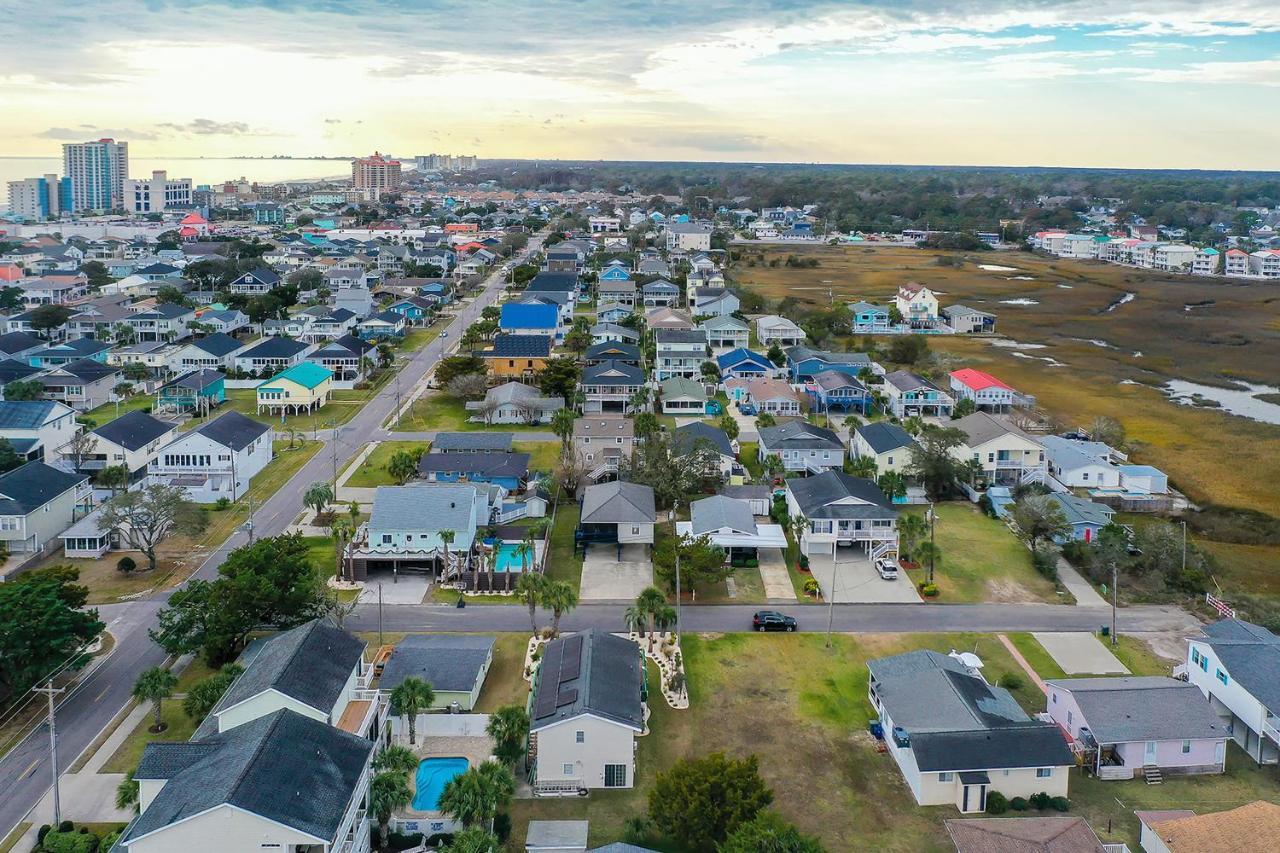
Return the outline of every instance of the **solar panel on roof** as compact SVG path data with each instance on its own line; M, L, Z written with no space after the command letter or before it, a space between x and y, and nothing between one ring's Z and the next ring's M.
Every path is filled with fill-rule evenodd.
M558 683L574 680L580 676L582 651L583 645L581 635L569 638L565 641L560 668Z
M557 708L572 704L577 701L578 693L577 688L566 688L559 691L556 703Z

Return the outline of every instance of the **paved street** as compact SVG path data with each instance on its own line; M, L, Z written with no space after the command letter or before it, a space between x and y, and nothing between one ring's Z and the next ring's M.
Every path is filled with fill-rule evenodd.
M171 593L166 592L153 599L97 608L116 641L116 649L75 692L63 697L58 707L59 767L66 768L130 700L132 688L142 670L161 663L166 657L146 633ZM39 728L0 761L0 838L4 837L48 791L51 782L47 731ZM255 512L254 522L257 536L271 536L284 532L303 509L302 494L310 483L332 479L334 451L332 431L321 430L319 437L327 445ZM401 402L407 401L428 372L456 343L463 330L478 317L483 308L495 302L502 287L502 276L496 273L488 278L480 295L459 310L447 327L448 336L438 337L403 363L399 385ZM397 407L397 383L391 382L349 422L337 430L336 451L339 471L374 437L386 437L383 425ZM208 557L193 577L212 578L230 550L247 543L247 534L239 531ZM542 235L532 236L526 254L541 248Z

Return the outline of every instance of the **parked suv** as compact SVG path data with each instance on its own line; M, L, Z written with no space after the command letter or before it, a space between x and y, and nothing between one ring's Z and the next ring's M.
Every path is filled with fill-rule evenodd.
M898 566L895 560L881 557L877 559L875 563L877 571L881 578L887 580L896 580L898 577Z
M757 611L753 616L753 629L758 632L771 631L777 631L794 632L797 628L797 623L794 618L774 611Z

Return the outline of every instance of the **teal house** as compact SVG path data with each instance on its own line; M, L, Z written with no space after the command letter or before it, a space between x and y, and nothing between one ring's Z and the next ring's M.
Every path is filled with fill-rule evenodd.
M226 399L224 374L215 370L198 370L187 374L162 387L157 396L156 407L157 411L191 412L196 411L210 411L220 406Z

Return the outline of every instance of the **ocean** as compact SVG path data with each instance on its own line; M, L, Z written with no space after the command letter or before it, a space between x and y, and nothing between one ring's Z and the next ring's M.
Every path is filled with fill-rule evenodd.
M130 178L149 178L153 170L165 170L170 177L191 178L196 185L218 183L243 177L248 180L267 183L341 177L350 178L350 164L346 160L289 159L164 158L130 157ZM60 156L46 157L0 157L0 189L10 181L41 176L47 173L62 174L62 160ZM0 191L7 195L7 188Z

